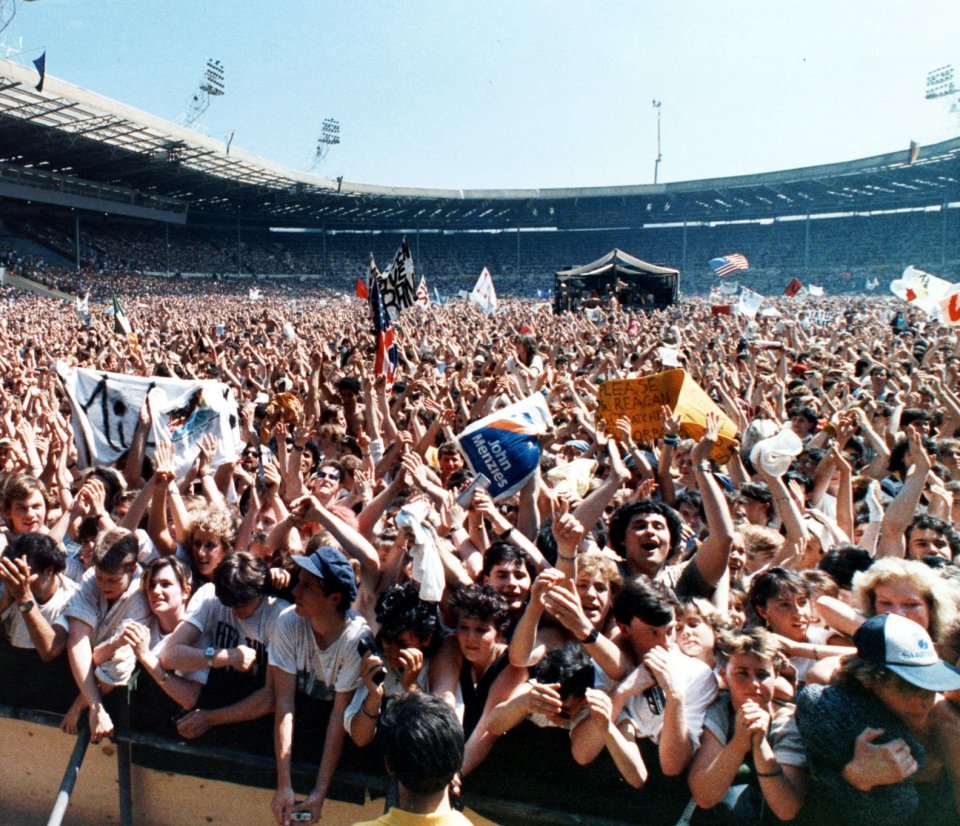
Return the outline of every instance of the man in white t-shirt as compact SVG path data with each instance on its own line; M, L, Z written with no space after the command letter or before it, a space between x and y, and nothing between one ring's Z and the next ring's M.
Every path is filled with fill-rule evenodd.
M7 640L0 642L1 672L18 678L0 681L0 701L14 705L27 705L59 712L65 711L76 696L76 687L64 652L69 628L64 608L79 585L64 574L66 555L47 534L25 533L14 537L0 562L0 613Z
M360 673L362 658L357 645L371 634L365 620L348 610L358 594L354 569L342 552L324 545L308 556L294 556L293 560L300 567L298 583L294 590L295 606L281 614L269 648L269 677L275 704L274 738L277 768L277 789L271 807L278 824L288 826L292 812L308 812L318 821L342 752L345 738L344 713L361 682ZM302 803L295 805L291 776L291 764L298 689L300 694L333 704L327 723L316 786Z
M717 681L707 664L681 653L675 642L675 598L669 588L643 575L626 580L614 603L614 614L630 652L640 665L612 690L612 718L623 735L633 741L647 739L656 744L659 761L658 774L674 777L684 773L698 745L706 710L718 693ZM585 763L596 757L604 747L604 731L592 717L573 730L574 754L578 762Z
M196 707L177 722L178 734L189 739L203 736L213 727L246 722L266 717L273 709L272 693L266 683L267 650L279 617L289 603L268 593L270 588L269 568L263 560L247 552L234 552L223 559L214 571L213 581L201 587L191 599L188 613L173 632L160 657L163 668L187 673L207 670L207 680ZM262 751L268 725L243 730L231 729L228 736L235 747L238 741Z

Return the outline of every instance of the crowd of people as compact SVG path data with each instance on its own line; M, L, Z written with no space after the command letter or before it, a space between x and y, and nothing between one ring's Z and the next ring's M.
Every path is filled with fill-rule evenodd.
M395 328L400 360L392 381L374 371L375 342L366 303L340 300L142 295L130 315L140 343L134 350L98 308L82 321L60 303L6 289L0 327L0 479L3 679L0 700L62 712L65 733L87 725L95 743L124 725L152 727L171 736L274 754L278 773L272 812L282 826L299 812L318 820L344 755L373 749L393 704L411 694L434 695L456 712L466 739L457 788L497 763L508 737L560 731L574 767L607 761L619 775L630 819L653 823L957 823L960 808L960 488L960 351L955 333L887 298L825 298L809 313L785 299L776 315L712 315L709 300L641 313L615 307L594 321L508 299L490 316L465 301L403 311ZM150 436L157 411L145 402L128 451L112 466L81 467L70 407L53 366L57 362L100 371L220 381L237 397L239 450L220 462L214 436L200 438L192 464L179 470L171 443ZM537 471L514 494L496 501L474 479L456 438L468 424L532 394L542 394L552 416ZM661 373L677 361L714 404L695 418L679 404L661 406L646 442L629 418L598 415L603 382ZM301 758L319 766L313 791L297 803L290 767ZM525 794L516 777L506 796Z

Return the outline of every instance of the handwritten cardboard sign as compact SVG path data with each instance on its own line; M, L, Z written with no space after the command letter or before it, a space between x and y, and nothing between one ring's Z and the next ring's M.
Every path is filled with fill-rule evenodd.
M720 434L716 445L711 452L711 459L724 464L738 444L736 425L713 401L705 391L682 368L636 378L609 380L600 385L598 393L598 416L610 429L618 418L627 417L631 420L633 440L651 442L664 436L661 420L661 406L668 405L681 420L680 434L684 437L698 440L703 436L707 412L717 412L721 418Z

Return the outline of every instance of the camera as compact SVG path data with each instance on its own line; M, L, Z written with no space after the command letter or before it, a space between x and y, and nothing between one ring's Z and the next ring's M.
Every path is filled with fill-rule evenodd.
M290 817L290 822L312 822L313 818L311 812L291 812Z
M369 634L364 634L359 639L357 645L357 652L362 657L369 653L376 655L379 654L374 638ZM384 682L387 672L385 667L381 665L372 677L374 684L380 685Z

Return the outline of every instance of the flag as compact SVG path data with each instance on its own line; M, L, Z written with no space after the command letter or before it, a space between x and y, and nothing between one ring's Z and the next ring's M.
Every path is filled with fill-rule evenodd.
M711 306L711 316L730 315L737 305L715 304Z
M45 67L46 53L45 51L37 58L33 62L39 74L39 81L35 88L37 92L42 92L45 79Z
M131 354L135 356L138 362L142 362L142 354L137 335L133 331L128 318L118 300L114 295L113 302L114 332L125 335Z
M879 279L875 277L874 279L867 278L865 285L866 289L871 291L875 289L879 284Z
M427 286L424 276L421 276L421 280L416 292L416 306L429 307L431 303Z
M367 281L366 284L368 291L374 282L381 279L381 275L376 263L372 252L369 253Z
M544 396L540 393L535 393L529 397L514 403L468 425L457 438L471 468L476 474L483 473L490 481L489 493L494 500L500 500L518 491L537 469L541 459L540 436L549 430L553 423Z
M920 145L914 141L910 141L909 149L909 153L908 164L914 164L918 159L920 151Z
M230 386L211 380L200 381L114 373L73 367L58 361L54 365L71 407L74 438L78 453L77 464L82 469L97 465L114 465L131 447L145 395L150 394L153 413L153 424L148 440L148 451L160 440L173 442L175 472L181 477L190 467L198 454L200 438L205 432L217 435L217 447L213 461L213 467L235 459L240 445L236 396Z
M955 285L943 279L920 270L911 265L905 268L900 278L890 283L890 290L898 297L928 313L937 314L940 310L939 303L941 299L952 291Z
M85 324L86 326L90 326L91 318L89 308L90 292L88 291L82 299L78 296L76 296L76 306L75 310L78 321Z
M733 296L738 294L740 284L736 281L733 282L725 281L719 285L719 294Z
M709 264L718 277L723 277L738 270L749 270L749 263L746 257L738 252L709 260Z
M957 285L940 298L938 302L938 307L942 321L949 326L956 326L960 325L960 285Z
M355 291L355 295L357 299L365 300L369 301L369 293L368 286L359 276L356 280Z
M385 273L381 274L378 280L381 297L388 316L391 321L395 320L405 308L412 307L416 303L415 268L407 242L404 238L391 266ZM371 266L375 267L372 261L371 255Z
M498 306L497 299L491 275L488 269L484 267L474 287L469 296L471 301L476 304L487 314L494 312Z
M809 285L808 289L810 296L817 297L822 297L824 294L824 288L821 286Z
M757 313L764 300L763 296L743 286L737 308L738 313L747 317L752 320L755 319Z
M250 288L248 291L248 300L259 300L262 296L261 292L259 288Z
M369 299L376 343L376 350L374 370L375 375L385 375L388 382L393 383L394 373L398 363L398 352L395 340L395 331L382 297L379 283L375 278L370 289Z
M443 300L436 286L432 289L434 289L434 296L437 304L442 304Z
M783 293L789 297L796 297L802 288L803 290L803 284L795 276L789 283Z

